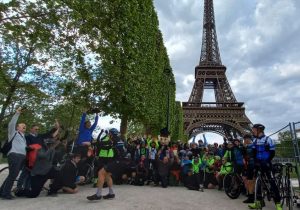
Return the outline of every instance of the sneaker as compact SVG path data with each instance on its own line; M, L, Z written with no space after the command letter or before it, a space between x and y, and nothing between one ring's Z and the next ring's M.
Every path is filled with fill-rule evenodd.
M203 185L198 186L201 187L198 189L202 192L204 192L204 188Z
M97 196L97 194L95 194L91 196L87 196L87 199L91 201L96 200L101 200L102 196Z
M15 197L10 194L8 195L4 195L0 196L3 198L1 199L7 200L11 200L15 198Z
M282 205L279 203L275 204L276 206L276 210L282 210Z
M257 201L253 203L248 205L249 208L252 209L262 209L262 206L260 201Z
M104 196L103 195L103 199L114 199L115 198L115 194L108 194Z
M56 197L57 196L57 192L55 192L48 190L47 195L48 196Z
M250 194L247 199L242 202L244 203L254 203L254 196L250 196Z

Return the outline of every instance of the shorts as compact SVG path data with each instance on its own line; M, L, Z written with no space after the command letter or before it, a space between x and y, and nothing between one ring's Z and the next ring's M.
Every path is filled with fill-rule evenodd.
M242 175L242 174L244 171L244 165L234 165L234 172L237 174Z
M104 166L105 171L112 174L113 177L120 177L124 174L126 173L126 164L125 164L120 161L113 161Z
M247 180L253 180L254 176L254 172L255 168L254 170L254 165L248 165L247 167L246 174Z

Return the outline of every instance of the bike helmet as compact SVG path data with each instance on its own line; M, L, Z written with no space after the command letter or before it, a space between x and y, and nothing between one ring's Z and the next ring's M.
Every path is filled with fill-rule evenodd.
M265 127L264 125L260 124L254 124L252 128L260 129L260 130L264 131Z
M115 128L111 128L109 131L110 134L114 135L118 135L119 133L119 131Z

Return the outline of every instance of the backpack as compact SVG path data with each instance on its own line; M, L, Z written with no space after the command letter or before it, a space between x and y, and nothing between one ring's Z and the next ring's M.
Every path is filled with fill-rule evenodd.
M7 139L1 148L1 153L4 155L2 156L7 156L8 152L10 151L12 147L12 143L17 133L16 131L12 139L9 141L9 139Z
M27 168L31 169L33 168L36 161L37 154L39 150L40 148L41 150L41 145L39 144L33 144L28 146L30 148L27 153L26 156L26 164Z

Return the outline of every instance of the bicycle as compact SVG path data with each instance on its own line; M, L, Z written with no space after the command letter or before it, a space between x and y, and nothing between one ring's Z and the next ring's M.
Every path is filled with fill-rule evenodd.
M285 203L287 208L290 210L292 210L294 205L295 202L296 204L297 197L294 192L291 182L290 177L290 173L293 173L293 168L297 169L290 163L285 163L287 164L282 164L282 171L285 172L284 176L282 180L282 186L280 190L280 191L282 195L282 201L281 203L283 207L284 203Z
M1 169L0 170L0 176L1 184L4 182L9 173L9 168L10 167L6 166ZM14 192L16 188L18 180L18 178L19 176L14 180L14 184L12 188L12 192Z
M261 201L261 205L256 209L261 209L265 206L264 201L264 200L266 197L268 201L271 201L272 196L271 187L268 179L265 173L262 173L261 169L259 167L257 170L257 175L255 183L255 198L254 196L255 202L260 201Z
M223 180L223 184L224 190L227 196L232 199L237 199L241 193L244 186L244 182L241 176L238 174L234 172L225 175Z

